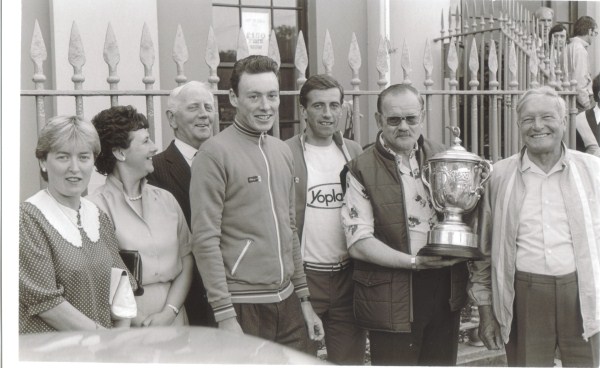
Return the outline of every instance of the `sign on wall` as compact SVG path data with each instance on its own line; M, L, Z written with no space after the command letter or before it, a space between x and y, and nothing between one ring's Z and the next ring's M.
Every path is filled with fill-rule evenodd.
M242 12L242 25L248 44L249 50L249 54L254 55L268 55L269 38L271 25L270 16L270 11L267 9L254 9L248 10L244 9Z

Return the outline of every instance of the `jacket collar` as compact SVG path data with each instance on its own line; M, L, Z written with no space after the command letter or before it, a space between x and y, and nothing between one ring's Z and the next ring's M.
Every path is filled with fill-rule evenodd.
M238 131L243 134L248 136L257 138L267 134L265 133L267 132L260 132L249 129L245 127L235 119L233 125L237 131Z
M390 160L395 161L395 155L388 150L382 143L382 138L381 136L383 132L379 131L376 138L375 147L378 152L382 156L386 159ZM418 161L421 154L421 152L423 147L424 139L421 134L417 140L415 151Z
M351 161L352 159L344 141L344 138L341 131L334 131L332 138L333 141L343 154L346 161L347 162ZM306 151L306 128L299 137L300 141L303 151Z
M578 43L582 45L583 47L587 49L590 45L590 44L581 38L577 36L573 37L570 40L571 43Z
M522 173L530 169L533 164L529 159L529 157L525 157L528 148L524 145L518 155L519 163L518 170ZM572 155L569 152L565 143L561 141L561 148L562 152L560 157L557 163L561 164L563 168L568 165L568 163Z

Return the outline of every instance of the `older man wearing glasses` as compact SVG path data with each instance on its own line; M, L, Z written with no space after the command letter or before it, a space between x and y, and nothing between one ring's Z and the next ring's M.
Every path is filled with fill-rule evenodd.
M428 158L444 150L443 146L423 138L424 102L417 90L409 85L391 85L379 95L375 117L380 130L375 143L347 165L342 175L346 180L346 190L342 211L342 220L350 256L355 259L353 277L355 281L354 310L358 324L369 331L372 365L419 365L450 366L456 364L460 309L466 301L467 268L465 263L431 256L417 256L417 252L427 243L427 233L438 220L428 193L421 179L421 168Z

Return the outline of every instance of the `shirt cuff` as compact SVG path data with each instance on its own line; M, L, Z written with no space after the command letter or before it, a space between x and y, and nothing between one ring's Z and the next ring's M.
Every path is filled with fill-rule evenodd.
M295 292L298 298L307 297L311 296L310 295L310 293L308 287L306 287L304 288L296 289Z
M488 291L476 286L477 285L472 285L470 289L468 290L468 294L472 302L477 306L481 306L492 305L492 297L491 292Z
M233 306L233 304L227 304L217 307L213 307L214 316L217 323L227 319L236 317L237 315Z
M310 296L310 294L307 283L305 278L301 279L303 280L299 280L299 282L295 281L293 282L294 288L294 290L298 298L307 297L305 296Z

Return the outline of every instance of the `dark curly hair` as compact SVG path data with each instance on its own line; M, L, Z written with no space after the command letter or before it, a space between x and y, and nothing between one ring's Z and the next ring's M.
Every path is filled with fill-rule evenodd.
M99 113L92 119L92 123L96 129L100 138L101 150L96 160L95 165L100 174L107 175L113 172L116 163L116 159L112 152L114 148L121 148L125 149L129 147L131 141L128 133L141 129L148 129L149 125L145 116L137 111L132 105L126 106L115 106L104 110Z
M237 97L238 93L238 88L241 77L243 73L252 74L257 74L271 72L275 74L278 78L279 65L274 60L266 56L260 55L251 55L247 57L239 60L234 65L230 79L231 87Z

